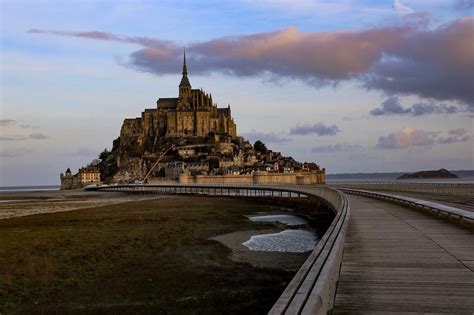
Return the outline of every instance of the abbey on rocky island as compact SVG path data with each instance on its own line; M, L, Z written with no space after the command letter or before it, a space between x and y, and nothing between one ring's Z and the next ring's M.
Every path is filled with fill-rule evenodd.
M231 115L230 105L224 108L219 108L213 102L211 94L208 94L201 89L193 89L189 81L186 62L186 56L184 52L182 78L179 87L179 96L176 98L159 98L157 101L157 108L151 109L146 109L139 118L125 119L121 128L120 137L122 145L144 145L145 139L157 139L160 137L174 137L191 136L203 137L209 134L224 135L228 135L233 138L237 136L236 125Z
M263 142L257 140L253 146L248 140L237 135L237 127L231 115L230 106L219 109L208 94L201 89L193 89L189 81L185 55L184 53L182 75L177 98L158 98L156 108L143 110L141 117L124 120L119 137L113 141L112 151L105 150L85 168L81 169L76 176L69 170L60 176L62 189L73 189L100 183L169 183L224 184L228 183L253 184L323 184L325 180L325 170L315 163L302 163L289 156L268 149Z

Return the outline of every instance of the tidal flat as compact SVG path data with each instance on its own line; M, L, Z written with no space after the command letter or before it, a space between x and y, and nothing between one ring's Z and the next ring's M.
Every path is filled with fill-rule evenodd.
M14 207L23 216L0 219L0 314L143 314L166 313L179 314L266 313L278 298L308 254L284 253L280 256L272 256L272 264L263 266L232 259L232 249L213 239L217 236L236 232L274 230L276 225L269 223L254 224L246 216L258 214L279 214L275 207L243 199L182 196L165 196L142 200L129 200L130 196L107 196L76 194L71 201L87 205L89 199L105 201L84 209L63 212L55 203L59 202L55 192L50 196L39 193L32 195L3 196L3 207ZM26 209L48 208L48 202L59 212L27 215L20 204L26 199L34 199L26 202ZM265 254L255 252L257 260Z

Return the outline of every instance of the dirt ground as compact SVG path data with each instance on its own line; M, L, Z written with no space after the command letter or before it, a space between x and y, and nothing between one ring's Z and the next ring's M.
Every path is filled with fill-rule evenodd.
M246 215L284 213L276 207L250 201L222 198L180 196L150 197L105 193L67 192L43 192L39 193L1 193L0 212L5 219L0 220L0 314L7 314L117 314L148 314L152 313L179 314L266 313L280 295L308 254L262 253L247 250L240 244L252 235L270 231L282 230L282 226L269 223L252 223ZM21 217L5 218L14 214Z

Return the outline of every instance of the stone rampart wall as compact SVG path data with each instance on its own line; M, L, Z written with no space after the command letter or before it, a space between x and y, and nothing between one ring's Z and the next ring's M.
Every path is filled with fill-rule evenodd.
M258 172L252 175L226 175L212 176L198 175L194 176L182 174L179 179L180 184L257 184L261 185L266 184L303 184L307 185L312 184L325 184L325 171L318 171L316 172L292 173L278 173Z

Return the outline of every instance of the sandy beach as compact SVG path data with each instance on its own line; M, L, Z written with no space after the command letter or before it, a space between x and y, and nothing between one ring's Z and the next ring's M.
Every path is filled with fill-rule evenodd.
M58 191L60 190L42 190L38 191L0 192L0 219L10 218L35 214L50 213L89 208L94 208L126 202L133 201L153 199L157 196L143 195L134 195L117 192L112 193L108 192L93 192L82 190Z

